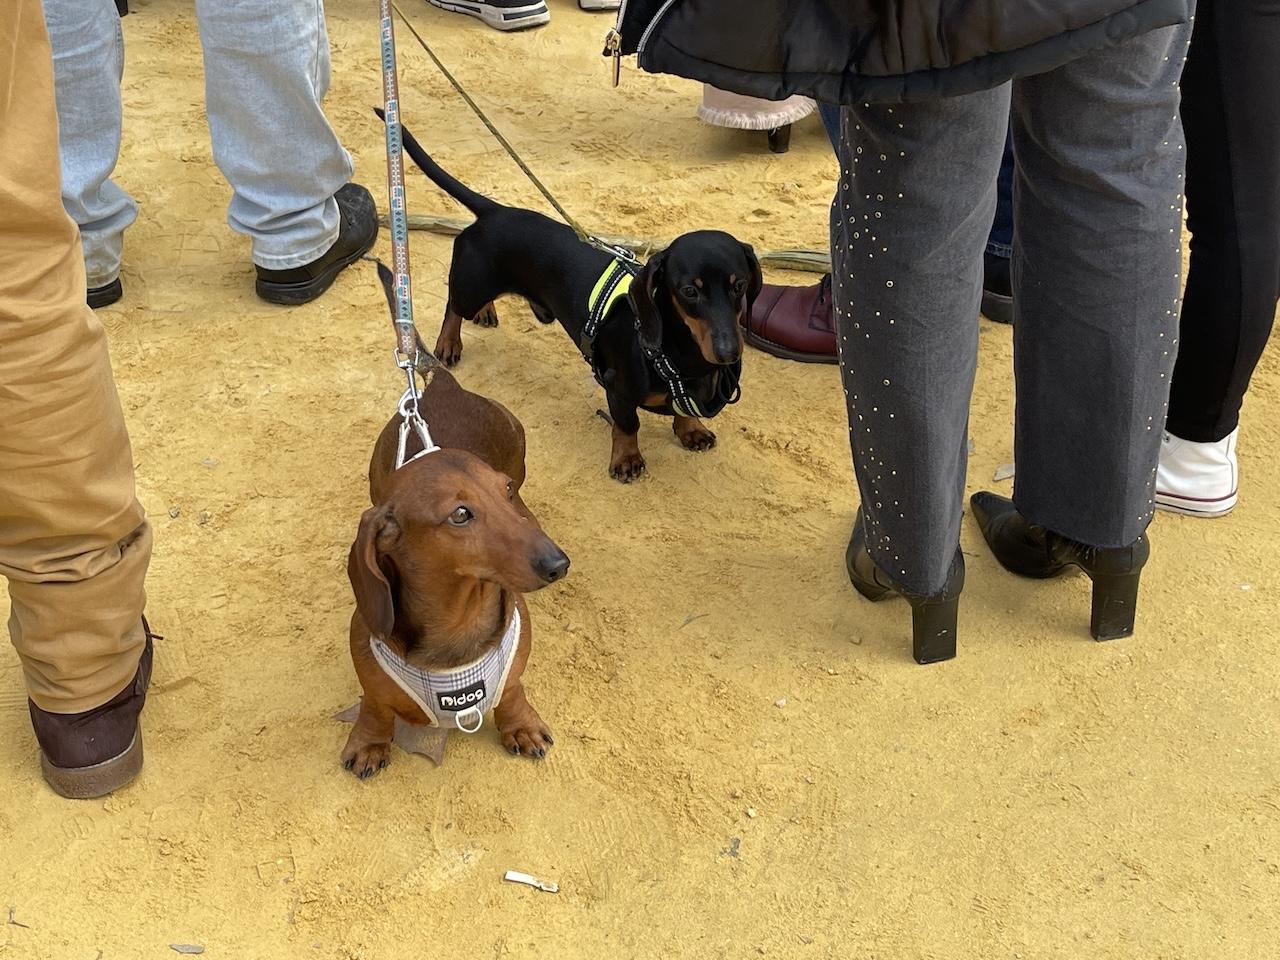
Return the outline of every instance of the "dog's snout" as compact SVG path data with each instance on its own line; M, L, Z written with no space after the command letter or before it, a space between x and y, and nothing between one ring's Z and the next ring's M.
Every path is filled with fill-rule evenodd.
M553 583L561 579L566 575L570 565L570 559L558 546L551 544L549 549L542 551L534 561L534 568L538 575L547 583Z
M743 345L741 335L737 332L735 324L735 330L729 334L722 334L718 333L712 337L712 346L713 358L716 363L723 364L733 363L741 358Z

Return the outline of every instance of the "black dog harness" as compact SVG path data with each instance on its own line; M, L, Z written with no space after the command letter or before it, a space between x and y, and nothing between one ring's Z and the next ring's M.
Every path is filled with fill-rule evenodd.
M683 377L673 363L659 350L651 350L641 344L652 370L667 384L672 409L681 416L712 418L722 411L726 405L736 403L740 397L741 361L720 367L709 377L690 379ZM579 338L579 348L591 368L596 380L604 386L602 373L594 358L595 341L620 300L628 297L632 283L639 272L638 261L615 257L598 280L588 298L588 319ZM640 329L639 313L634 308L636 331Z

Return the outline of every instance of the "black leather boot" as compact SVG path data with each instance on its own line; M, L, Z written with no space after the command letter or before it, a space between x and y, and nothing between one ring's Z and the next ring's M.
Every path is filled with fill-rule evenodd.
M1140 573L1150 554L1150 544L1145 534L1125 547L1096 547L1079 542L1030 523L1019 513L1011 500L991 493L979 492L970 499L973 513L992 552L1005 569L1022 576L1042 579L1056 576L1073 564L1089 576L1093 584L1091 632L1095 640L1107 640L1130 636L1133 632Z
M956 657L956 640L959 597L964 585L965 572L963 556L958 546L943 590L933 595L919 595L908 592L877 567L868 550L861 509L859 509L846 553L846 567L852 585L864 597L873 601L880 601L892 595L902 596L911 605L913 628L913 656L918 664L927 664L948 660Z
M256 291L259 297L269 302L284 305L299 305L312 301L328 290L341 271L364 255L372 246L377 237L378 225L376 206L368 189L354 183L347 183L334 194L340 217L339 236L329 250L311 263L295 268L276 270L256 266Z

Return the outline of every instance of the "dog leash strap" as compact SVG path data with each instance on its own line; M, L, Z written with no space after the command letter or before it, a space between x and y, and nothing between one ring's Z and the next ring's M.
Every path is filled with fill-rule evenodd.
M381 57L385 119L389 217L392 239L394 288L396 307L394 323L397 337L397 365L408 372L410 391L417 394L412 372L417 358L418 335L414 326L408 246L408 228L399 106L397 62L391 0L379 0Z

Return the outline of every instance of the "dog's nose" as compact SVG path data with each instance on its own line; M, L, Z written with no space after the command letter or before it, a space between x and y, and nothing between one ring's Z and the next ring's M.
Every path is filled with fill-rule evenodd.
M552 545L551 549L540 554L534 564L535 570L546 583L553 583L561 579L566 575L570 565L570 559L559 547Z
M715 335L712 340L712 350L715 362L721 364L728 364L733 363L740 359L742 354L742 339L735 327L734 333L730 335Z

